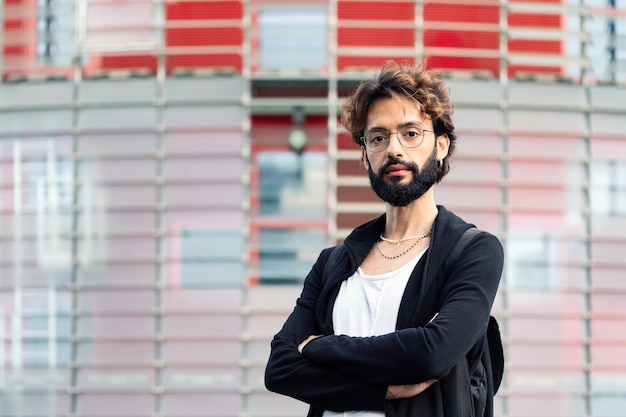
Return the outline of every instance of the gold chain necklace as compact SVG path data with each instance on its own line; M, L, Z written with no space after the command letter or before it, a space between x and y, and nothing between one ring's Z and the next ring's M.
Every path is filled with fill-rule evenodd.
M430 230L421 235L414 236L398 239L397 240L393 239L389 239L385 237L381 232L380 237L379 235L380 239L389 243L394 243L396 244L396 248L400 248L399 247L402 242L414 239L418 239L418 241L429 235L430 235L431 231Z
M431 230L422 235L418 236L412 238L417 239L411 246L399 254L394 256L389 256L384 254L380 248L378 240L376 243L376 248L379 254L385 258L390 260L398 258L404 255L414 248L422 239L431 234ZM381 240L387 241L391 243L401 242L405 240L410 240L411 238L399 239L397 242L393 240L384 238L381 233Z

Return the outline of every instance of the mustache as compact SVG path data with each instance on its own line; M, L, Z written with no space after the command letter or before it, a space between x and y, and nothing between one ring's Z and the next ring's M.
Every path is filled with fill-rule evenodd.
M419 170L418 165L412 162L406 161L399 158L390 158L380 167L379 171L379 175L383 175L388 168L393 165L402 165L406 167L414 173L417 173Z

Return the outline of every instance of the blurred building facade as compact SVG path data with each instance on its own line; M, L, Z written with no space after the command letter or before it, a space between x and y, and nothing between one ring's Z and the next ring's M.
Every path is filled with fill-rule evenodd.
M459 144L450 175L437 188L437 201L503 240L508 258L495 310L504 334L507 370L496 404L497 416L618 417L626 408L626 199L626 1L620 0L439 0L427 1L135 0L4 0L1 11L0 108L0 415L10 417L71 416L265 416L302 416L305 405L267 392L262 385L270 339L290 312L303 280L320 249L341 240L355 226L378 215L383 208L371 191L355 145L337 129L338 106L355 85L388 59L411 64L427 55L429 66L445 72L455 104Z

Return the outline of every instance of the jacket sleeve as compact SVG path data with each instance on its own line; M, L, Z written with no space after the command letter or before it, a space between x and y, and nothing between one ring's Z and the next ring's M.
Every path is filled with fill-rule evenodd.
M368 383L349 373L335 369L324 364L314 362L302 356L297 349L298 344L311 335L320 335L320 328L317 323L315 313L318 297L322 289L322 272L330 250L323 251L305 280L303 289L294 309L279 332L272 340L270 356L265 371L265 385L271 391L286 395L327 410L336 411L363 410L383 410L387 385Z
M370 383L394 385L398 384L417 383L431 379L443 379L447 374L484 334L503 268L503 248L496 237L487 233L481 233L468 244L455 264L450 266L443 290L443 299L439 313L434 320L423 327L405 328L386 335L370 337L351 337L343 335L324 336L310 341L303 350L304 357L318 364L327 366Z

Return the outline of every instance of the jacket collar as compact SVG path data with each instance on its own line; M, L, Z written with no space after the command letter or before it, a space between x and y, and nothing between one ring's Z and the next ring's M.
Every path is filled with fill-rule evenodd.
M456 242L465 230L473 226L445 208L444 206L438 204L438 214L434 222L432 230L429 259L432 268L438 270ZM381 233L385 230L386 214L380 216L354 229L344 241L356 265L360 265L369 252Z

